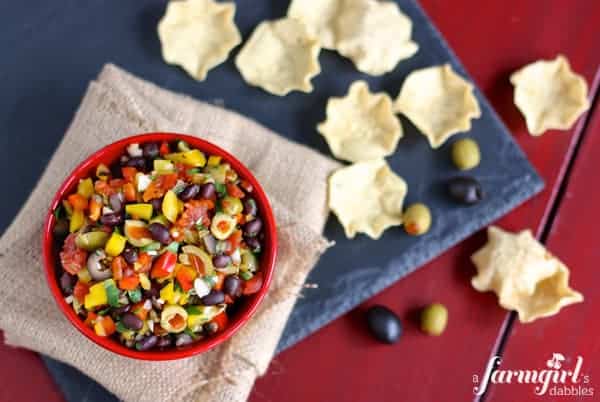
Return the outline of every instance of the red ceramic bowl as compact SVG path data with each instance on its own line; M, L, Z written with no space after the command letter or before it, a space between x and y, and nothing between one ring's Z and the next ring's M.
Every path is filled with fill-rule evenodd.
M123 356L138 359L155 361L179 359L202 353L224 342L240 329L252 316L267 292L273 273L277 249L276 226L271 207L263 190L256 179L244 165L229 153L213 144L196 137L173 133L147 133L126 138L111 144L91 155L72 172L59 188L50 206L44 225L42 246L45 272L50 289L59 307L71 323L83 334L95 343L108 350ZM221 156L223 160L229 163L239 176L252 184L260 215L263 220L265 237L260 258L260 268L265 276L261 290L255 294L239 299L240 306L230 318L228 327L223 331L213 336L184 347L161 350L140 351L128 348L110 337L100 337L77 316L71 306L65 302L58 280L57 254L59 250L55 244L52 230L55 220L53 212L61 201L75 190L79 180L93 175L98 164L103 163L110 165L126 152L127 145L134 143L172 141L177 139L183 139L196 148L208 154Z

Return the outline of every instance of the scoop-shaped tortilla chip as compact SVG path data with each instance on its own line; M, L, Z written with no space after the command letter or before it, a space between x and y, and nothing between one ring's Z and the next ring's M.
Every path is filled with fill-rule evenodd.
M353 162L377 159L390 155L395 151L398 141L402 135L402 129L399 121L392 111L392 100L386 93L371 93L365 81L357 81L352 84L346 97L340 98L330 98L327 105L326 121L318 125L317 129L325 138L334 156L338 158Z
M426 136L432 148L438 148L450 137L456 133L471 130L471 119L481 117L481 112L478 102L473 93L473 86L455 72L449 64L416 70L410 73L405 80L394 105L395 111L403 114Z
M345 0L292 0L287 13L288 17L294 18L300 20L306 25L307 29L310 34L318 37L323 48L330 49L334 49L335 45L335 20Z
M162 47L162 54L165 61L170 64L180 65L186 72L194 78L201 81L205 79L209 70L225 61L230 51L241 42L241 36L234 22L235 3L218 3L212 0L185 0L169 2L165 14L158 24L158 32Z
M525 118L528 130L534 136L542 135L548 129L569 129L583 112L589 108L588 89L585 79L572 71L568 61L563 55L559 55L553 60L541 60L525 66L511 75L510 80L514 87L514 102Z
M266 21L259 24L241 50L236 59L235 63L246 82L252 85L258 86L273 94L283 96L293 90L298 90L304 92L311 92L313 88L310 80L320 72L320 65L318 61L318 56L321 48L318 38L309 34L304 24L298 20L290 18L283 18L272 21Z
M337 170L329 178L329 206L344 228L347 238L353 238L359 232L364 233L377 240L388 227L402 225L402 209L405 196L407 192L407 186L404 180L393 172L384 159L362 162Z
M342 55L351 59L354 63L358 70L373 75L381 75L393 70L400 61L411 57L418 51L418 45L411 40L412 22L406 15L402 13L395 2L368 0L345 0L335 21L336 50Z
M569 270L562 262L552 255L534 238L529 230L516 233L509 233L491 225L488 229L488 243L475 253L471 258L476 267L478 272L476 276L472 278L472 286L479 291L494 291L497 295L501 306L510 310L516 310L520 321L525 323L556 314L562 307L583 301L583 296L568 286Z

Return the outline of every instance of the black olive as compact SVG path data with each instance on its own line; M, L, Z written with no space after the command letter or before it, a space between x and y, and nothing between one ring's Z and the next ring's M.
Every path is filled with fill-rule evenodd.
M396 314L386 307L378 305L369 308L366 314L367 323L370 331L375 338L384 343L392 344L398 341L402 333L402 326L400 320Z
M475 178L466 176L461 176L450 179L448 183L448 191L451 198L458 202L468 205L472 205L482 200L484 196L481 185Z

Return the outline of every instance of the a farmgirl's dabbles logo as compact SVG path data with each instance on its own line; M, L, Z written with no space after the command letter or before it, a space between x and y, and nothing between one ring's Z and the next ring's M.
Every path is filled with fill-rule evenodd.
M546 368L540 370L536 369L499 369L502 359L498 356L492 357L488 363L485 374L482 379L481 384L478 375L473 375L473 383L478 384L472 389L475 395L482 395L490 384L535 384L534 393L539 396L594 396L594 389L590 384L590 376L582 373L583 357L577 356L574 365L565 366L565 356L560 353L553 353L551 357L545 364Z

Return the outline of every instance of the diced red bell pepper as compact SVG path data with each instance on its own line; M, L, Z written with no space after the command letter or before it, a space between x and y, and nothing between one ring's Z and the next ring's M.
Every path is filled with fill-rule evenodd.
M163 156L170 153L170 150L169 145L166 141L161 143L159 150L160 155Z
M134 183L135 181L135 177L138 172L136 168L135 167L131 167L127 166L129 167L122 167L121 169L123 178L124 178L126 182L130 183Z
M96 318L94 326L94 331L98 336L107 337L113 334L116 330L116 326L114 322L111 317L107 315L108 316L100 316Z
M152 267L151 274L151 278L164 278L170 276L174 271L177 259L177 255L172 252L167 250L155 261Z
M125 199L125 200L129 202L133 202L137 200L137 193L135 187L133 183L128 182L123 185L123 191Z
M202 199L200 200L193 200L189 201L184 204L185 209L180 218L177 220L176 225L181 228L188 228L194 226L201 218L203 225L208 227L210 224L210 219L207 211L214 209L215 205L213 201L208 199Z
M250 193L253 191L253 187L252 184L245 180L241 180L239 184L239 188L240 186L246 193Z
M95 312L89 311L84 322L85 325L91 327L93 327L98 316Z
M145 252L141 252L138 256L138 260L134 263L134 268L135 272L140 273L146 273L150 271L152 267L152 258L149 254Z
M149 310L144 309L145 301L140 301L132 306L131 311L134 314L143 321L145 321L149 312Z
M96 180L94 184L94 188L95 192L101 195L108 196L113 195L111 194L117 193L115 189L111 188L107 182L103 180Z
M145 203L153 199L162 197L163 195L177 183L178 177L177 173L170 174L162 174L152 181L146 189L143 194L143 199Z
M218 327L218 331L222 331L223 330L227 327L228 323L228 317L225 311L223 311L212 319L211 322L212 322L216 323Z
M225 277L225 274L221 272L218 272L216 273L217 277L217 281L213 288L216 290L221 290L223 286Z
M123 272L123 278L118 281L118 287L123 290L132 290L136 288L139 284L139 276L135 273L133 269L129 268L125 268Z
M257 272L252 278L248 280L243 282L243 288L242 293L245 295L250 295L256 293L262 288L263 282L263 276L262 272Z
M117 256L112 260L111 265L112 273L114 281L115 280L121 280L123 277L124 268L125 270L127 267L127 263L123 257L121 256Z
M236 184L232 183L227 183L226 186L227 194L232 197L239 198L244 198L245 194Z
M102 198L98 195L94 195L90 198L89 203L89 218L94 222L98 221L99 218L101 213L102 205L103 207Z
M83 196L77 193L68 196L68 201L75 210L79 210L82 211L88 208L88 200Z
M196 276L196 269L184 265L180 265L176 272L175 276L183 291L187 292L189 290L193 288L193 283ZM197 258L199 257L193 256Z
M78 280L75 285L74 289L73 290L73 295L76 300L81 304L83 304L85 296L89 293L89 285Z
M227 254L231 255L240 245L243 239L241 230L236 230L226 240L229 245L227 249Z

